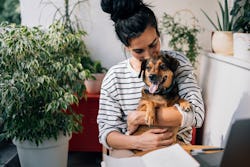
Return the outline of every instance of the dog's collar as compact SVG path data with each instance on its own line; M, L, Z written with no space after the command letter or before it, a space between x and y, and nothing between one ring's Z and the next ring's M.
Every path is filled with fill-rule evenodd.
M154 93L153 94L158 94L163 95L169 93L174 87L176 83L175 79L174 78L173 82L172 82L170 87L168 88L163 89L159 89ZM145 93L150 94L152 93L149 92L149 88L146 84L144 87Z

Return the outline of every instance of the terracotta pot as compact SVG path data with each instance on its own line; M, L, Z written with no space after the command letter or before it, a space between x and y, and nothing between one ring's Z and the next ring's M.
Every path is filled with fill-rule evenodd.
M250 34L248 33L235 33L233 34L234 48L234 56L237 58L248 61L250 62Z
M95 74L91 74L96 78L95 80L93 79L84 80L86 81L84 82L85 84L87 93L92 94L99 94L100 92L102 81L105 75L105 73L97 73Z
M217 54L228 55L233 55L233 33L230 31L216 31L212 33L212 39L211 43L213 52Z

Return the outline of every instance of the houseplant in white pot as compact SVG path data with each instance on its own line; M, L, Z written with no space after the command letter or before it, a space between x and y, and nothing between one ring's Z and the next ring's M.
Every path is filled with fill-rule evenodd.
M250 1L248 0L235 0L234 3L233 7L230 13L235 19L233 23L233 32L234 50L234 56L241 59L246 60L250 62Z
M84 80L89 76L89 72L83 68L80 61L82 56L86 55L86 49L83 39L84 33L80 31L71 32L64 24L58 22L51 25L48 30L43 30L39 27L29 28L25 26L17 26L13 24L7 24L1 25L0 44L0 110L2 111L3 123L3 132L0 137L12 139L18 148L18 152L22 167L67 167L68 141L72 132L79 132L81 128L82 115L75 113L71 108L71 104L78 103L79 99L84 96L85 89ZM46 145L49 141L60 142L50 146ZM41 155L45 150L50 151L50 148L55 148L52 152ZM29 151L25 154L19 155L25 151ZM27 157L29 161L22 161ZM65 137L63 140L59 137ZM38 154L38 158L34 156ZM40 148L42 149L33 152ZM62 148L56 146L62 146Z
M217 24L208 16L204 10L202 10L203 13L216 30L213 32L212 33L211 43L212 47L212 51L218 54L229 55L233 55L233 42L232 25L234 18L235 17L230 17L229 11L228 2L227 0L224 0L224 8L220 1L218 1L220 9L221 14L221 18L219 18L218 13L216 13L217 19Z

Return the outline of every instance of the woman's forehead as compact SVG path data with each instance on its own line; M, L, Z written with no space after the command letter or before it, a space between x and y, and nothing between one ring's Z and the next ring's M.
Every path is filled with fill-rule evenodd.
M156 38L157 40L158 36L156 32L155 28L154 28L150 26L148 26L145 30L139 37L131 39L130 44L130 46L129 47L133 49L142 49L147 47L151 45L155 40Z

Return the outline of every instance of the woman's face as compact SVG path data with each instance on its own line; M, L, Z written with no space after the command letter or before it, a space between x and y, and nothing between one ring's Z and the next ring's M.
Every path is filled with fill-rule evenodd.
M151 57L149 56L154 54L152 53L156 53L160 51L160 43L159 36L158 36L154 27L148 26L145 30L139 37L135 38L130 41L130 46L127 47L127 48L134 58L135 58L141 61L145 59L146 58Z

